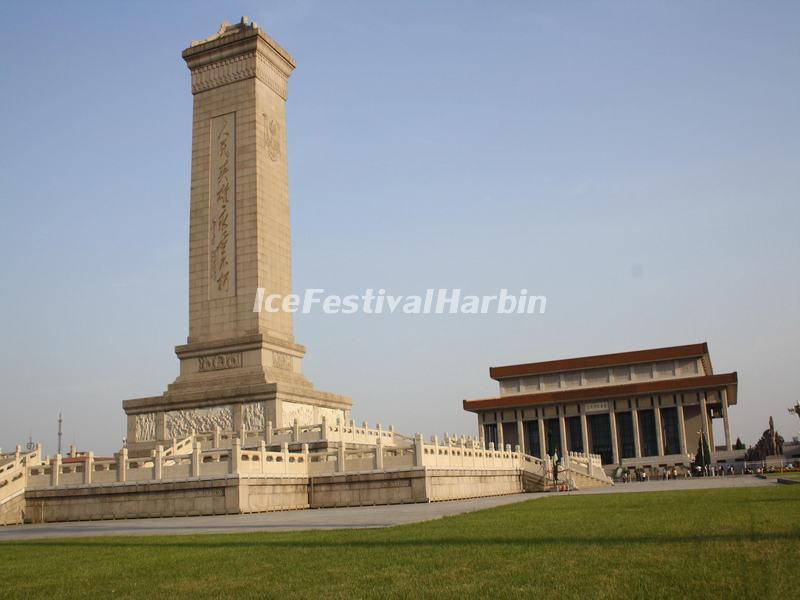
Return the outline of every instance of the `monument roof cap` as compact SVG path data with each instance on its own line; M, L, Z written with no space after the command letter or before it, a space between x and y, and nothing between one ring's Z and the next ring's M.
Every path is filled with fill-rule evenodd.
M247 16L243 16L239 22L232 25L226 21L221 24L218 31L204 39L191 41L190 46L183 51L182 56L187 60L200 55L208 51L217 49L227 45L232 44L251 37L258 37L264 42L289 65L290 69L294 69L296 64L292 56L262 29L258 25L255 21L251 22Z

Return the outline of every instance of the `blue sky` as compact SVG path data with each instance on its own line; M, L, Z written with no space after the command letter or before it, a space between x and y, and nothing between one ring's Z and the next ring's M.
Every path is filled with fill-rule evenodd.
M475 419L461 410L461 398L494 394L488 366L706 341L718 372L739 371L739 405L731 410L734 434L753 444L772 414L786 439L798 433L800 421L785 410L797 400L796 367L800 362L800 167L800 5L793 2L569 2L565 3L193 2L152 3L3 3L0 7L0 175L2 182L0 332L0 446L8 447L32 433L53 451L57 413L65 412L65 440L110 453L124 437L123 399L159 394L178 372L173 348L187 337L187 262L191 94L181 49L246 13L292 53L299 65L290 81L287 124L296 289L323 288L342 295L380 287L397 294L421 293L428 287L459 287L469 293L488 294L504 287L548 296L547 313L534 316L297 316L296 339L309 347L304 370L319 388L353 396L355 419L393 423L404 432L475 432Z

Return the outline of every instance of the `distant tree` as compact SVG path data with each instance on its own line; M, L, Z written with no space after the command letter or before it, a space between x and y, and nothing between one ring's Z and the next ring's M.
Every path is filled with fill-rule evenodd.
M737 438L734 447L735 450L742 450L746 449L744 444L738 436Z
M695 458L695 464L701 466L706 466L711 464L711 458L709 446L705 435L701 433L700 439L698 441L698 447L697 452Z

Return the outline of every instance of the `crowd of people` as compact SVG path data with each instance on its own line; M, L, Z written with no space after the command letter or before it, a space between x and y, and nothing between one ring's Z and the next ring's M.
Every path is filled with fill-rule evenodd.
M695 465L691 468L673 466L671 467L663 467L656 469L643 469L643 468L623 470L621 474L618 478L622 483L626 483L634 481L641 482L645 482L653 480L660 480L665 481L683 478L719 476L732 476L737 473L733 465ZM740 474L746 473L748 471L741 469Z

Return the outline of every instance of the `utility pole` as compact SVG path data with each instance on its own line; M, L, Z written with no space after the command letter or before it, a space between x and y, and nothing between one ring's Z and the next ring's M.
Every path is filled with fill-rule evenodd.
M58 447L57 453L60 454L62 453L62 423L63 421L61 412L59 413L58 424L58 442L57 449Z

